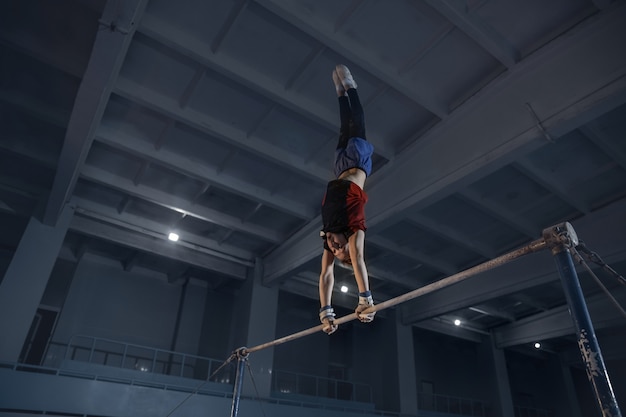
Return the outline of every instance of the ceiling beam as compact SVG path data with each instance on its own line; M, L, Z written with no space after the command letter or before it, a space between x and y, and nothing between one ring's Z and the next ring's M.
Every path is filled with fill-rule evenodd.
M318 216L300 229L286 240L278 247L265 256L263 260L264 269L263 284L268 286L279 282L291 271L300 267L315 257L321 256L319 232L321 228L321 216ZM302 243L304 239L306 243Z
M544 303L539 300L535 299L528 295L523 293L518 293L513 295L513 298L523 305L526 305L540 311L545 311L549 309Z
M479 333L463 327L454 325L453 323L444 321L434 317L433 319L420 322L413 325L414 327L435 332L470 341L476 343L482 343L483 336Z
M473 236L468 236L445 224L431 219L426 216L416 212L407 214L407 220L415 225L428 231L444 239L450 240L457 245L461 246L470 251L478 254L488 259L495 258L497 254L496 250L483 242L479 241Z
M607 135L598 124L598 123L594 121L580 128L579 131L581 133L589 140L603 151L608 156L618 164L622 168L626 171L626 151ZM616 140L623 140L623 138L618 135L619 139Z
M132 270L137 263L140 257L140 252L136 250L133 250L130 255L125 258L121 261L122 269L127 272L133 271Z
M7 213L13 215L24 217L29 217L37 207L37 196L28 194L11 186L4 184L2 176L0 176L0 213Z
M435 292L427 294L402 305L403 319L406 323L417 322L480 304L492 299L517 293L526 289L553 282L558 282L559 277L554 260L547 250L519 259ZM626 260L626 242L623 238L626 234L626 224L623 220L626 209L626 198L620 201L572 222L574 228L578 236L590 249L602 256L607 264Z
M190 108L181 108L177 100L146 88L140 84L127 78L119 77L113 92L124 98L189 126L199 131L254 154L264 159L271 161L303 176L315 179L322 183L326 183L330 175L329 170L307 162L302 158L280 147L273 145L254 137L248 137L247 133L228 124L204 113Z
M97 141L137 157L147 159L152 162L171 170L216 186L255 201L261 201L264 205L289 214L300 219L312 219L316 214L310 207L295 201L282 197L263 188L259 187L225 174L217 168L212 167L205 163L197 162L179 154L162 148L158 150L149 143L129 136L122 131L102 126L95 137Z
M546 145L524 105L530 101L537 108L550 108L551 114L543 120L544 127L555 137L559 137L626 102L626 56L614 39L626 37L626 5L622 4L609 14L599 14L585 21L521 61L460 106L444 121L427 132L395 159L394 164L384 166L368 183L368 226L371 233L387 221L402 216L404 211L418 203L449 193L469 178L476 178L514 161L522 154ZM287 271L287 266L298 267L319 254L318 237L320 219L314 219L266 257L265 281L268 285ZM542 230L526 231L538 235Z
M139 21L147 4L147 0L131 0L123 2L108 0L99 24L108 26L98 26L97 34L87 67L76 97L69 121L63 146L52 188L42 218L44 224L55 225L64 206L69 200L90 147L97 127L100 122L114 83L118 74Z
M492 166L503 166L520 157L519 151L529 151L546 145L532 118L527 114L525 103L531 101L536 108L551 107L551 114L543 119L544 127L556 137L560 137L604 113L626 102L626 57L612 41L617 37L626 36L626 27L622 23L626 16L626 4L608 14L601 14L584 22L518 63L505 74L487 86L457 109L449 118L431 129L397 158L394 164L383 167L376 177L369 183L368 224L372 227L439 191ZM554 79L554 90L546 87L546 80ZM568 73L568 78L562 79L562 73ZM404 187L391 186L401 182Z
M607 8L611 5L611 1L613 0L592 0L593 3L598 9L603 10Z
M63 245L68 249L71 254L70 260L76 263L80 262L88 251L88 237L79 235L77 237L69 241L66 240Z
M368 273L371 281L375 279L385 282L392 283L401 286L410 290L415 288L415 281L406 277L401 276L371 265L368 265ZM382 301L378 293L376 293L378 301Z
M518 51L501 35L475 15L468 13L467 6L461 8L458 2L453 4L450 0L426 0L426 3L441 14L455 26L506 67L510 68L516 64L520 59Z
M366 1L360 0L352 0L350 5L344 10L342 14L338 16L334 23L334 28L333 26L334 31L338 31L342 29L353 15L359 11L366 3Z
M81 173L81 178L91 181L158 205L223 227L233 229L244 234L250 235L263 240L275 243L283 241L283 235L275 230L250 223L245 223L240 219L217 210L195 204L187 200L174 196L170 193L140 184L136 186L131 179L124 178L94 166L85 165Z
M574 208L582 214L586 214L590 212L589 204L574 196L559 183L553 176L546 172L535 167L528 158L519 158L513 165L514 168L534 182L538 184L549 191L567 204Z
M506 207L493 200L486 200L477 192L468 188L460 192L459 195L469 203L492 217L514 229L529 238L536 238L541 230L541 226L532 224L520 216L512 212Z
M419 322L486 302L493 299L558 280L558 275L553 261L546 251L532 254L475 276L451 286L424 295L401 305L403 323L408 324Z
M458 268L454 265L437 260L433 257L412 249L407 249L398 244L390 239L384 238L378 235L374 235L367 238L368 242L376 246L386 249L413 260L418 263L429 266L431 268L444 274L450 275L458 271Z
M494 330L494 339L498 348L502 348L560 337L576 333L576 329L569 311L569 305L563 305L504 326L499 327ZM587 298L585 301L595 329L600 329L622 325L624 318L609 300L606 295L601 293ZM626 291L623 287L620 292L614 291L613 295L621 305L626 304Z
M342 33L336 31L332 22L324 22L312 20L301 11L306 7L295 2L271 0L254 0L260 5L318 41L349 60L392 87L396 90L435 115L442 119L448 115L448 109L446 104L431 97L427 97L415 88L414 84L399 77L396 69L378 57L366 46L356 43Z
M109 207L81 198L74 196L71 201L76 206L75 210L84 216L151 236L161 238L167 237L170 228L169 225L154 221L142 216L133 215L128 213L120 213L113 207ZM193 249L201 249L208 250L211 255L227 260L241 263L247 266L251 266L255 256L252 252L228 245L221 244L213 240L205 238L189 231L179 232L181 236L177 244Z
M20 94L16 92L9 92L2 90L4 91L0 91L0 101L16 109L21 110L40 121L62 129L66 129L68 120L70 120L70 113L58 107L51 107L25 94Z
M250 66L244 66L238 61L225 54L209 53L209 45L196 37L191 36L180 29L172 26L169 22L148 14L142 20L139 31L145 35L212 70L261 95L288 110L296 113L310 121L324 127L333 133L338 129L336 112L327 106L321 106L287 87L293 82L286 83L271 77ZM381 135L372 134L370 139L375 147L375 152L379 154L388 160L393 160L394 153L387 143L379 139ZM318 55L319 51L313 53L313 58Z
M153 254L188 264L196 267L213 271L240 280L245 280L247 267L237 263L226 261L222 259L180 246L166 240L166 238L160 239L148 236L90 219L79 214L74 216L70 225L70 229L81 234L105 240L137 250Z
M249 0L238 0L234 2L233 6L228 16L225 20L217 35L214 39L210 46L211 52L215 54L219 49L221 47L222 43L235 24L249 4Z
M501 318L510 322L515 321L515 317L511 314L504 311L497 310L490 307L486 305L474 305L467 308L472 311L480 314L489 316L494 317Z
M431 51L455 30L455 26L449 23L440 28L427 39L423 47L418 50L412 55L402 64L398 67L398 74L403 75L413 68ZM415 5L415 3L411 3L409 4Z

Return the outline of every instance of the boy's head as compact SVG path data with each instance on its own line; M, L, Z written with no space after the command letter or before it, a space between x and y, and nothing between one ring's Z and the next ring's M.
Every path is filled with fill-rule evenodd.
M351 260L349 250L348 240L344 233L325 232L326 245L327 249L333 254L335 258L342 262L344 265L351 266Z

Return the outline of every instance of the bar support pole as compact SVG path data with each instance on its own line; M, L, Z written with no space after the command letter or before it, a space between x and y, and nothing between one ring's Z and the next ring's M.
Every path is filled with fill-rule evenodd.
M235 351L234 354L237 358L237 366L233 397L231 411L231 417L237 417L239 409L239 405L241 392L242 388L246 361L247 361L248 355L243 347Z
M578 344L589 380L603 417L621 417L621 413L612 388L597 338L595 333L569 248L578 246L578 239L572 226L567 222L544 230L543 235L554 256L572 318L576 329Z

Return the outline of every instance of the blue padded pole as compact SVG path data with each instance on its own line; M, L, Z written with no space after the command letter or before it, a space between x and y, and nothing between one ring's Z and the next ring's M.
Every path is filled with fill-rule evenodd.
M602 417L621 417L621 413L613 391L605 364L579 281L568 246L575 246L579 243L575 233L569 222L562 225L543 231L547 242L553 242L552 250L568 304L570 313L576 329L578 344L586 370L588 378L599 406Z
M234 388L233 398L231 412L231 417L237 417L239 409L239 405L241 392L243 384L244 373L245 367L245 362L248 356L245 352L245 348L239 348L235 353L237 357L237 368L235 381Z

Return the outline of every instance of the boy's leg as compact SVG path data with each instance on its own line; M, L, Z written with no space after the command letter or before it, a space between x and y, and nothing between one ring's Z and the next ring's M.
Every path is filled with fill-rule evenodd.
M349 99L346 95L341 79L335 69L332 74L332 76L338 97L340 116L340 129L337 149L345 148L350 137L350 125L351 113Z
M337 149L346 148L348 141L350 138L352 129L351 112L348 97L344 96L338 98L339 103L340 117L341 122L338 142Z
M365 131L365 124L363 108L362 108L356 88L352 88L347 90L349 100L350 116L350 129L349 133L350 137L359 137L366 140Z
M335 71L336 74L348 96L349 100L350 116L350 126L349 137L359 137L365 139L365 125L363 109L356 89L357 85L349 69L344 65L337 65ZM337 86L337 81L334 82Z

